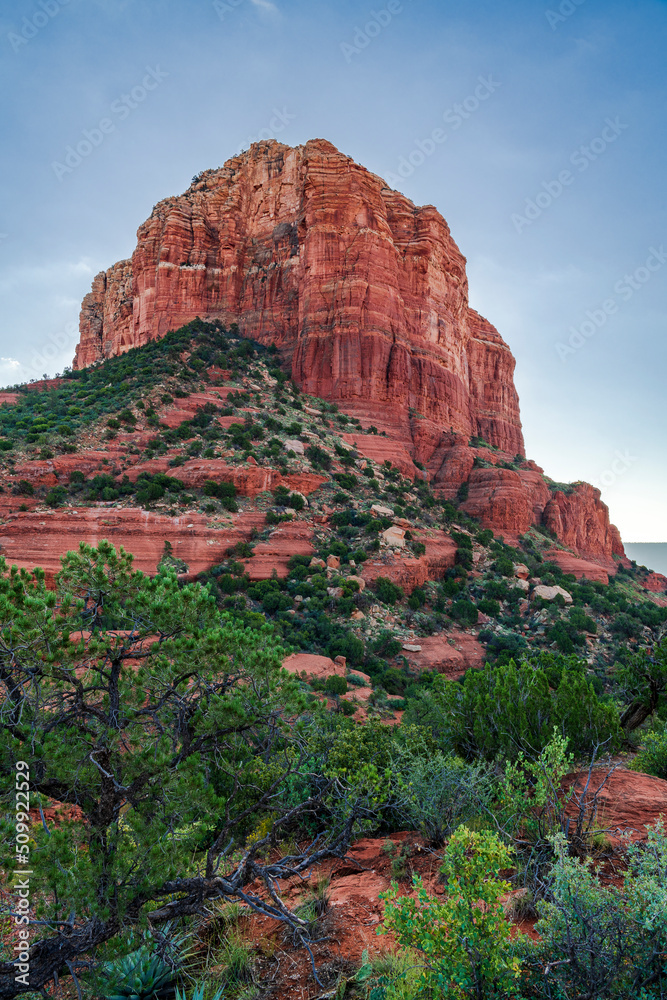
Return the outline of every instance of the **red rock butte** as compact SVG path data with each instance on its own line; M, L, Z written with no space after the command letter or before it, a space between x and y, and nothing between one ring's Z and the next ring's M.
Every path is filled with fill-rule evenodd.
M205 171L182 196L161 201L139 230L135 254L95 278L92 291L84 300L75 366L82 367L153 340L199 316L238 322L243 333L291 355L294 378L308 393L368 410L369 403L405 432L414 420L469 436L477 434L512 454L523 450L518 399L512 380L515 360L494 328L469 308L465 261L440 213L433 206L419 207L325 141L314 140L294 149L273 141L259 143L218 170Z
M469 307L466 262L441 214L432 206L419 207L323 139L292 148L274 141L259 142L218 169L203 171L183 195L160 201L140 229L134 255L98 275L83 302L74 367L82 368L160 337L197 317L238 323L242 334L278 348L284 361L291 361L292 376L306 393L338 403L342 410L385 432L413 469L413 460L424 465L434 486L452 495L471 475L475 454L468 441L477 436L501 451L485 453L493 464L524 452L512 353L493 326ZM553 497L536 465L527 462L524 470L475 469L470 490L471 511L485 524L514 535L547 521L577 552L613 564L612 555L623 555L622 543L593 487ZM373 459L387 445L387 438L365 436L358 449Z

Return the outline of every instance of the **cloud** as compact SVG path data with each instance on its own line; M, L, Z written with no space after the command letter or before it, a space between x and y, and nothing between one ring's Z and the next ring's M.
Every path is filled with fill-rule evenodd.
M21 287L42 290L53 286L60 291L63 283L93 277L99 269L89 258L82 258L77 261L53 261L43 264L29 265L18 265L6 269L0 282L0 293L6 293Z
M269 0L251 0L251 3L256 7L268 13L275 15L279 13L279 10L277 6Z

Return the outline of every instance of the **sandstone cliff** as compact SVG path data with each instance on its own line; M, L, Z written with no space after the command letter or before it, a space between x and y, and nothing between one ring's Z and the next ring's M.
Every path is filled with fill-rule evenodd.
M463 483L469 483L468 513L509 536L521 534L533 524L547 524L567 546L612 568L623 547L597 491L581 483L572 494L552 494L535 464L498 468L524 452L512 353L493 326L469 307L465 261L440 213L432 206L417 207L325 140L313 140L293 149L274 141L260 142L219 169L202 172L183 195L161 201L138 231L137 246L131 260L122 261L97 276L82 306L75 367L84 367L158 338L198 316L238 323L243 334L276 346L291 364L293 379L309 394L338 402L342 409L388 436L355 435L358 451L375 459L386 453L407 475L417 474L417 461L436 487L452 498ZM473 468L477 454L470 437L479 437L499 450L485 453L493 468Z
M517 395L512 380L515 360L495 329L469 308L465 262L442 216L431 206L419 208L322 139L293 149L273 141L259 143L218 170L204 172L184 195L160 202L138 232L138 244L131 261L123 261L96 277L81 310L81 337L74 364L79 368L157 338L198 316L239 322L243 334L277 345L292 361L293 377L308 393L344 403L346 410L384 420L398 436L412 442L414 417L419 417L419 438L427 436L437 443L443 429L481 437L513 454L523 450Z

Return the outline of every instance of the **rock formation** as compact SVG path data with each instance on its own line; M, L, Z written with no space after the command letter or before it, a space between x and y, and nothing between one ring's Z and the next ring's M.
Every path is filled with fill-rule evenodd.
M441 215L431 206L419 208L322 139L293 149L273 141L258 143L220 169L203 173L182 196L161 201L138 231L138 245L130 261L123 261L96 277L81 310L81 339L74 364L79 368L143 344L199 316L238 322L244 335L275 344L292 359L293 376L306 392L345 403L348 411L383 420L401 437L439 440L444 428L468 436L479 435L511 454L524 450L511 353L494 328L469 308L465 261Z
M444 495L453 498L462 484L468 483L467 512L511 539L536 524L546 524L565 545L611 570L624 549L597 490L579 483L571 493L552 492L535 463L507 465L524 451L512 353L493 326L469 307L465 261L441 215L433 206L418 207L326 141L315 139L295 149L274 141L259 142L218 169L202 172L183 195L162 200L139 230L135 254L98 275L83 302L75 367L83 367L150 342L198 316L238 323L242 334L277 346L295 381L309 394L330 400L380 433L347 436L361 454L376 460L388 457L406 475L426 475ZM477 436L495 449L479 453L470 443Z

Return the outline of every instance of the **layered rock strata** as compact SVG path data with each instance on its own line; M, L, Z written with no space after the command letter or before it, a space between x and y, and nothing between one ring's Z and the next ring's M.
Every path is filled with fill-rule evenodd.
M465 261L440 213L432 206L419 207L322 139L292 149L274 141L259 143L218 170L204 172L183 195L160 202L139 230L135 254L96 277L81 309L81 337L74 364L79 368L146 343L199 316L238 322L244 335L275 344L291 359L294 379L310 394L345 403L348 411L383 420L404 440L431 439L433 452L444 429L470 436L477 435L513 454L523 450L517 395L513 385L514 358L496 330L469 307Z
M323 139L292 148L274 141L260 142L218 169L202 172L183 195L161 201L138 231L137 246L130 260L122 261L96 277L82 307L75 367L83 367L149 342L199 316L238 324L243 335L277 345L296 382L309 394L331 400L379 433L348 436L361 454L382 461L388 457L405 475L426 475L445 496L453 498L462 484L468 483L467 511L495 530L513 538L534 525L546 524L565 545L611 569L624 550L597 490L579 483L571 494L551 492L537 465L513 461L524 452L512 353L493 326L469 307L465 261L442 215L432 206L418 207ZM477 452L469 443L478 436L497 450L487 454L493 467L476 467ZM258 480L238 485L246 493L276 484Z

